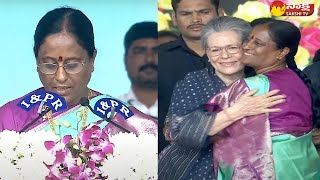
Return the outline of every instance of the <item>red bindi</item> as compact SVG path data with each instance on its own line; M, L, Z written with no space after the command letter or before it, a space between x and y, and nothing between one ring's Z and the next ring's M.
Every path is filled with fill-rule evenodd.
M60 55L58 60L61 62L63 61L63 57L61 56Z

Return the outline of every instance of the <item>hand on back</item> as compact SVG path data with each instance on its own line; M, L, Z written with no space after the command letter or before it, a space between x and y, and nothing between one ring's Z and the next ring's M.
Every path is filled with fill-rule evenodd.
M280 90L273 90L265 94L257 96L253 95L259 90L255 89L248 92L241 96L237 102L233 105L234 106L229 107L240 113L239 117L242 118L248 116L256 115L264 113L279 112L282 110L279 108L274 108L274 106L279 104L285 102L285 95L276 95L278 94Z

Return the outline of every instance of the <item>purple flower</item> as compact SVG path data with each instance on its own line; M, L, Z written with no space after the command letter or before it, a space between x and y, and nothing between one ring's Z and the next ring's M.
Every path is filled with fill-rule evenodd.
M106 160L106 156L113 153L113 144L109 140L108 136L100 127L96 125L92 125L85 128L85 129L78 133L77 137L73 138L69 135L64 136L60 142L56 142L50 141L45 142L45 146L47 150L52 152L55 156L55 160L53 164L47 166L50 171L49 175L45 178L48 180L52 180L64 178L72 179L76 180L102 178L102 173L99 168L102 162Z

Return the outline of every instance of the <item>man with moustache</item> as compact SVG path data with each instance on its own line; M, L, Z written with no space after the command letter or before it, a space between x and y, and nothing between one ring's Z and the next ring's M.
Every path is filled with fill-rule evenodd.
M156 118L158 117L158 59L158 41L157 22L138 22L130 27L126 34L124 39L125 53L125 65L129 78L131 82L131 87L129 91L118 98L121 100L127 102L131 104L139 110L144 113Z
M168 145L162 132L164 127L165 118L168 111L171 98L176 82L182 80L187 73L202 69L209 65L208 58L205 54L205 52L201 45L200 38L202 28L206 23L215 18L223 15L223 11L219 4L219 0L171 0L173 11L172 17L174 25L176 25L180 32L180 37L175 41L164 44L159 47L159 59L161 60L159 66L159 72L160 72L158 80L159 100L159 116L158 120L159 124L159 133L158 146L159 152Z

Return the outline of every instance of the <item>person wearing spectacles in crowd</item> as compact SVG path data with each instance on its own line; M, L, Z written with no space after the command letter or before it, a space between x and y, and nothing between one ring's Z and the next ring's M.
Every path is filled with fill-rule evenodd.
M42 130L50 130L61 136L69 134L74 136L87 125L98 122L102 118L91 112L88 106L80 106L80 98L87 98L91 107L93 107L97 101L103 98L112 98L111 96L103 94L88 87L92 72L94 71L94 64L97 52L94 41L94 35L92 23L82 11L73 8L67 7L62 7L47 12L40 20L36 28L34 36L34 45L33 49L36 61L37 71L43 87L29 93L22 97L7 103L0 108L0 131L7 130L12 130L19 131L39 116L39 110L47 108L47 105L38 105L29 111L26 111L17 105L23 98L41 91L48 91L56 93L66 100L67 109L60 112L54 112L50 111L40 118L43 118L25 130L27 131L31 129ZM139 134L140 132L147 131L157 134L157 122L152 118L142 113L130 105L124 104L135 114L126 120L118 112L112 119L130 131ZM104 121L98 125L102 128L106 127L110 132L115 133L121 130L109 123Z
M269 18L259 18L250 23L253 28L248 38L243 44L244 55L241 59L242 63L253 68L257 74L253 77L241 79L237 81L218 94L211 98L206 104L206 110L210 112L217 110L229 114L229 119L233 124L222 130L218 131L211 129L208 135L216 135L220 139L213 144L214 153L214 167L216 178L223 176L232 179L320 179L320 158L312 141L315 134L311 129L320 127L319 99L308 78L297 66L294 58L297 52L301 36L300 30L291 22ZM264 94L275 89L279 89L281 93L286 96L286 101L275 106L275 108L281 108L281 112L270 112L252 116L242 117L235 117L231 115L228 107L237 101L242 95L253 89L259 89L258 94Z
M174 88L176 83L184 78L186 74L193 71L200 70L208 66L207 57L201 46L200 39L201 30L207 22L219 16L223 16L223 11L221 5L220 0L171 0L171 5L173 9L172 18L174 24L178 29L180 34L177 40L160 45L158 50L159 68L158 83L159 105L159 118L158 116L159 127L158 150L161 151L169 144L161 133L164 127L166 115L167 115Z
M212 96L239 79L245 76L243 63L239 60L243 56L242 43L250 33L251 27L249 23L239 18L223 16L210 21L204 27L202 31L201 38L202 45L209 59L211 66L202 70L188 73L183 80L178 82L175 87L166 119L166 127L165 136L167 140L171 141L171 145L168 146L161 152L159 162L159 179L214 179L213 162L213 154L214 150L212 145L214 138L209 133L217 132L222 130L234 121L229 120L229 116L238 118L248 116L269 112L277 112L281 109L271 107L277 104L282 103L284 96L280 95L276 95L279 90L275 90L264 95L253 97L256 90L251 91L243 95L239 100L226 110L228 114L224 111L215 113L210 113L205 111L203 106Z
M235 54L239 52L242 47L241 48L241 44L235 44L233 45L228 45L224 47L214 47L216 46L208 47L206 50L207 54L208 54L213 57L218 56L220 56L223 50L224 50L228 53L226 54Z

